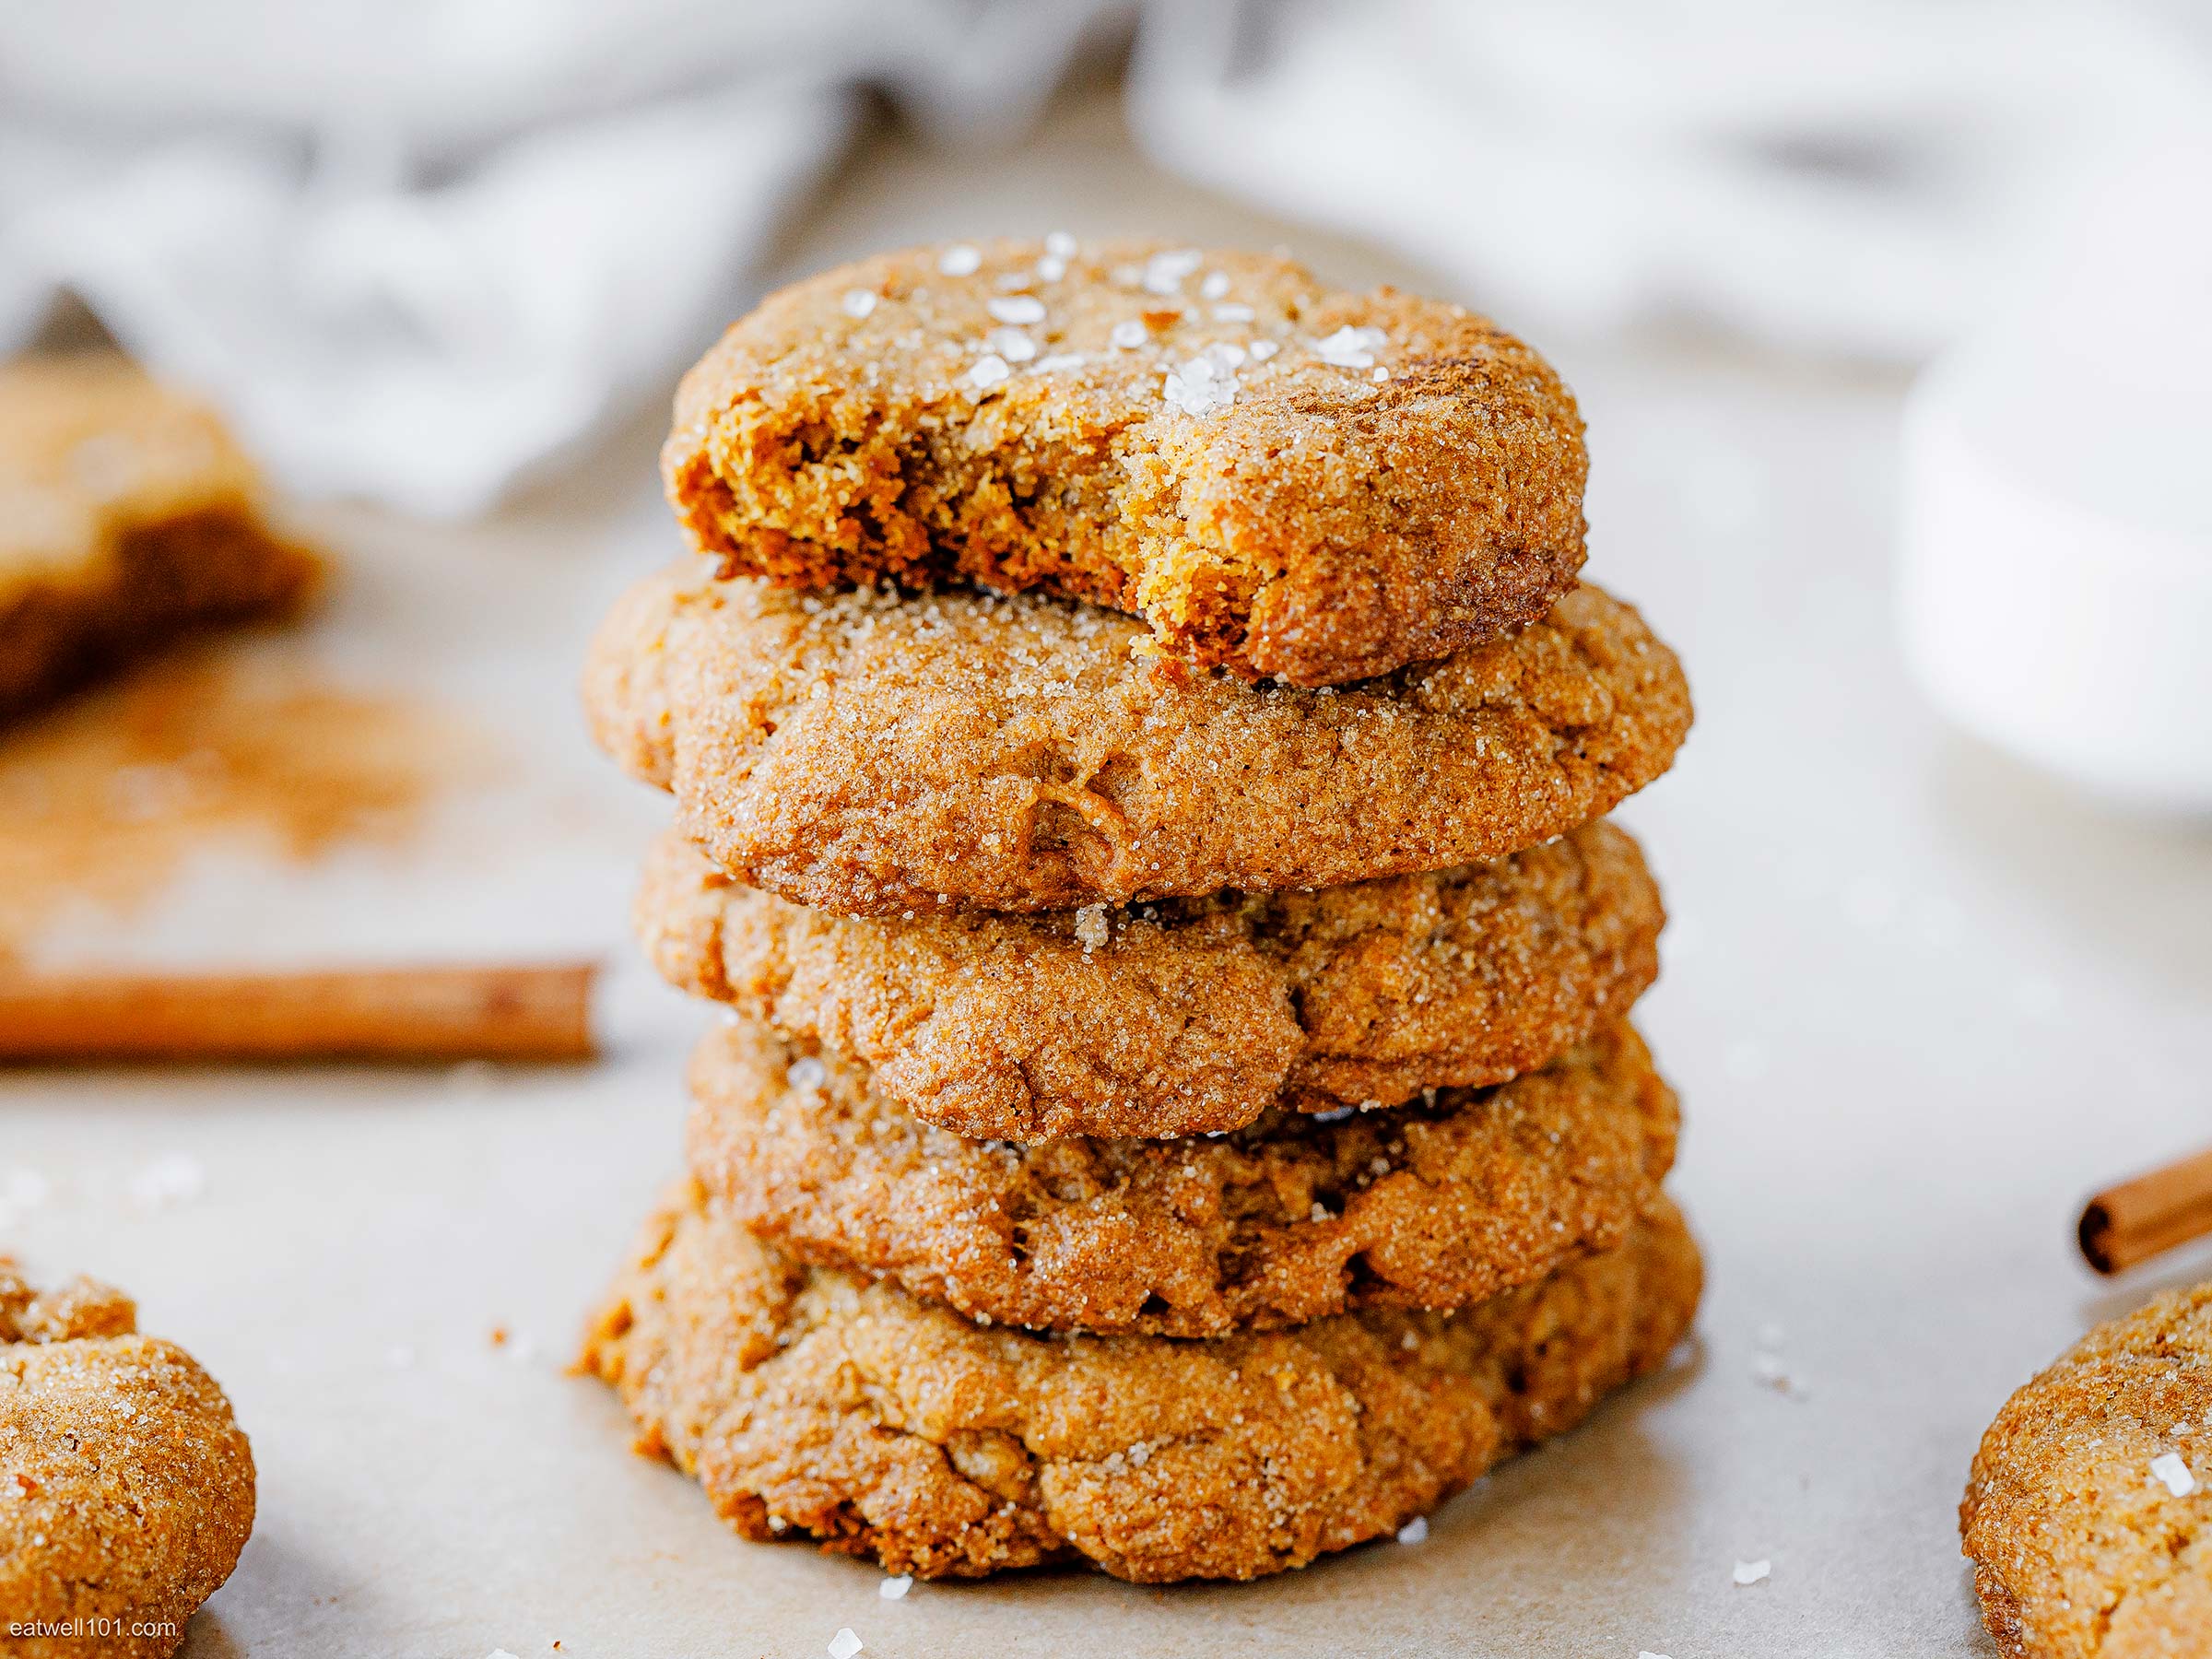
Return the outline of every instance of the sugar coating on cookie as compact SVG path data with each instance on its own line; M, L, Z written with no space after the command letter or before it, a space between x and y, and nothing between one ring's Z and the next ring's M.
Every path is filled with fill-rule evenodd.
M1960 1511L1961 1531L1985 1622L2004 1653L2041 1659L2179 1659L2212 1653L2212 1283L2162 1295L2134 1313L2100 1326L2007 1401L1982 1440Z
M760 1023L739 1019L711 1033L693 1058L689 1170L749 1230L810 1262L892 1277L912 1293L993 1323L1043 1328L1197 1337L1296 1324L1356 1308L1464 1306L1542 1277L1575 1258L1617 1246L1654 1204L1677 1145L1677 1104L1633 1030L1618 1023L1543 1068L1490 1089L1442 1089L1396 1109L1312 1116L1279 1111L1232 1135L1170 1142L1079 1138L1032 1145L970 1140L913 1120L875 1091L868 1068L830 1055L803 1056Z
M218 1386L182 1348L135 1334L135 1311L127 1297L84 1279L41 1295L0 1260L0 1652L25 1659L56 1659L88 1653L161 1659L180 1646L190 1616L229 1578L254 1523L255 1480L251 1449ZM6 1638L6 1622L65 1627L61 1634ZM118 1633L96 1641L81 1631L105 1629L112 1620Z
M803 1265L751 1235L691 1187L656 1216L587 1336L584 1367L618 1387L641 1430L640 1445L697 1476L719 1514L747 1538L812 1536L830 1550L873 1558L892 1574L975 1576L1060 1559L1084 1559L1124 1580L1253 1579L1397 1530L1514 1452L1576 1426L1607 1393L1661 1364L1695 1312L1701 1265L1677 1214L1665 1206L1614 1251L1577 1262L1543 1281L1454 1313L1375 1312L1323 1320L1291 1330L1189 1343L1154 1336L1053 1336L978 1324L888 1285Z
M263 522L261 486L253 469L210 409L153 382L119 357L93 355L22 360L0 367L0 717L22 709L190 628L279 613L295 607L312 587L320 569L314 556L274 535Z
M1492 864L1302 892L1222 896L1070 912L919 914L914 919L837 917L731 881L680 835L665 835L648 859L634 913L648 952L670 982L872 1065L876 1088L891 1104L963 1135L1030 1141L1065 1135L1171 1137L1235 1129L1278 1107L1316 1112L1407 1100L1429 1087L1490 1085L1545 1063L1629 1006L1655 976L1663 905L1633 840L1602 822Z
M1118 241L1056 253L1037 242L886 253L784 288L732 328L683 381L662 464L670 500L696 544L738 572L812 589L957 577L1007 593L1035 589L1142 614L1157 647L1190 663L1312 686L1350 682L1454 651L1539 617L1571 585L1583 557L1584 439L1572 396L1541 357L1483 317L1384 288L1365 296L1329 289L1282 256Z
M586 706L600 744L636 775L674 789L685 830L731 876L799 903L855 914L967 907L1028 912L1215 893L1327 886L1494 860L1568 831L1599 816L1666 770L1690 723L1689 697L1677 662L1630 607L1585 584L1515 634L1352 688L1300 690L1182 671L1131 653L1143 626L1115 613L1049 600L947 592L904 602L879 589L823 597L714 575L698 560L644 580L621 599L595 639L585 677Z

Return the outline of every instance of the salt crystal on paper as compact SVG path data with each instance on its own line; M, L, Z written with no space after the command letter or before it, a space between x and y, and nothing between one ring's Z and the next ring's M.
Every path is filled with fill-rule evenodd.
M971 275L981 267L982 256L979 250L969 244L956 244L944 252L938 263L938 268L942 274L958 276Z
M886 1600L899 1600L906 1596L914 1581L910 1573L885 1579L879 1585L879 1598Z
M877 296L873 292L864 289L855 288L848 291L842 297L842 308L848 315L856 319L864 319L871 313L877 304Z
M1046 310L1042 302L1030 295L1015 295L990 300L986 303L986 309L992 316L1002 323L1018 324L1035 324L1045 320Z
M831 1659L851 1659L863 1649L864 1641L849 1628L840 1628L828 1645L828 1651Z
M1747 1586L1763 1581L1771 1576L1771 1560L1761 1559L1755 1562L1736 1561L1733 1573L1733 1582L1739 1586Z
M1418 1545L1426 1541L1429 1535L1429 1524L1427 1518L1417 1516L1398 1530L1395 1535L1398 1542L1405 1545Z
M2188 1496L2197 1488L2197 1482L2186 1461L2177 1453L2168 1453L2154 1458L2150 1465L2151 1473L2164 1484L2171 1494L2177 1497Z

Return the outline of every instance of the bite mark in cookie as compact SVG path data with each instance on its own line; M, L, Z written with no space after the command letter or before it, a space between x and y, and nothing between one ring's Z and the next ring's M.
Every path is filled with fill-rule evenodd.
M815 589L959 578L1007 593L1034 589L1142 614L1159 649L1184 661L1307 687L1351 682L1455 651L1540 617L1571 587L1583 559L1585 448L1573 398L1542 358L1484 317L1384 288L1364 296L1329 289L1283 257L1131 242L1075 247L1009 241L888 253L830 271L778 293L733 327L684 380L662 464L671 502L697 545L736 572Z

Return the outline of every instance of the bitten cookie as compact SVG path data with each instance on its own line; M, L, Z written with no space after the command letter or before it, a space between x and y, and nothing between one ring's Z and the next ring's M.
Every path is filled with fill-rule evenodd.
M1586 584L1515 635L1353 688L1308 692L1171 671L1130 653L1142 626L1114 613L1050 601L949 593L902 603L876 589L824 598L747 581L722 582L696 561L642 581L620 601L594 642L585 699L599 742L635 775L674 789L684 830L729 875L794 901L852 914L968 907L1023 912L1184 896L1336 885L1497 859L1587 823L1665 771L1691 720L1680 665L1630 608Z
M1142 614L1160 649L1189 662L1309 687L1351 682L1455 651L1540 617L1571 586L1583 557L1585 449L1573 398L1541 357L1481 316L1384 288L1364 296L1330 290L1286 258L1128 242L1079 247L1009 242L905 251L840 267L780 292L732 328L684 381L662 462L670 500L700 549L722 556L729 571L815 589L956 576L1005 593L1034 589Z
M641 1430L640 1451L664 1454L698 1477L719 1512L747 1538L813 1535L830 1550L876 1558L889 1572L967 1576L1076 1558L1135 1582L1261 1577L1387 1533L1438 1504L1512 1452L1575 1426L1612 1390L1659 1365L1689 1322L1699 1295L1700 1263L1677 1215L1665 1207L1618 1249L1457 1314L1368 1312L1284 1331L1194 1343L1144 1336L1053 1336L981 1326L890 1287L800 1265L753 1237L689 1188L654 1219L587 1338L583 1365L620 1389Z
M119 358L92 355L19 361L0 367L0 719L192 628L279 614L295 608L316 582L318 560L264 526L256 475L213 412L152 382Z
M690 1172L750 1230L809 1262L893 1277L909 1291L990 1322L1030 1327L1189 1337L1297 1324L1355 1308L1457 1308L1540 1278L1581 1256L1616 1247L1655 1204L1676 1147L1677 1104L1634 1031L1618 1023L1545 1068L1488 1090L1444 1089L1396 1110L1315 1117L1278 1112L1233 1135L1171 1142L1076 1138L1030 1146L969 1140L917 1122L872 1091L867 1067L829 1057L803 1059L765 1026L738 1020L709 1035L693 1059Z
M1304 892L1168 900L1133 908L1020 916L976 912L901 919L839 918L733 882L679 835L665 835L649 859L635 909L639 932L669 981L873 1066L877 1093L900 1109L964 1135L1031 1141L1066 1135L1171 1137L1235 1129L1278 1107L1307 1111L1405 1100L1428 1087L1490 1085L1543 1064L1626 1009L1656 975L1662 901L1632 839L1602 822L1492 864Z
M1961 1532L1987 1626L2005 1653L2040 1659L2195 1659L2212 1652L2212 1283L2161 1296L2133 1314L2100 1326L2007 1401L1980 1443L1960 1512Z
M255 1475L250 1446L220 1389L182 1349L136 1334L134 1304L114 1289L82 1280L41 1296L0 1259L0 1653L14 1659L79 1659L87 1653L159 1659L177 1650L191 1615L228 1579L254 1524Z

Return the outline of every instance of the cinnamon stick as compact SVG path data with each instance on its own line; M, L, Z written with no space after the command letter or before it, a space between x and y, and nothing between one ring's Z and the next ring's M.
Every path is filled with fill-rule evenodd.
M581 1060L594 1054L588 1007L595 964L429 966L297 972L0 974L0 1063L237 1061L256 1062L371 1061L414 1062Z
M2127 1181L2092 1197L2085 1207L2078 1227L2079 1247L2091 1266L2102 1274L2113 1274L2212 1231L2212 1149L2207 1149Z

